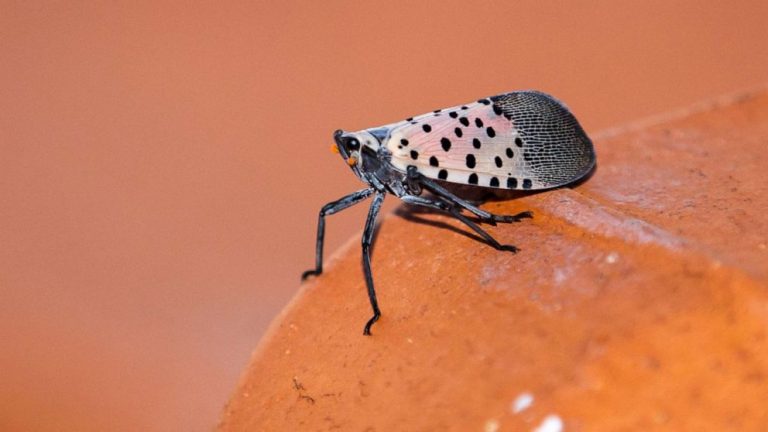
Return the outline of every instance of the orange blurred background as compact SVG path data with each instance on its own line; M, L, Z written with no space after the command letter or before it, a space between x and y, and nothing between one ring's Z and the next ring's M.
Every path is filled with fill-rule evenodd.
M345 2L203 2L192 5L180 2L6 2L0 5L0 362L0 430L102 430L119 431L210 430L266 326L299 287L299 274L313 264L316 212L322 204L361 187L330 147L333 129L357 130L509 90L535 88L552 93L569 105L589 133L714 96L763 84L768 78L768 3L755 1L730 5L712 1L666 2ZM365 205L329 219L327 253L361 231L366 210Z

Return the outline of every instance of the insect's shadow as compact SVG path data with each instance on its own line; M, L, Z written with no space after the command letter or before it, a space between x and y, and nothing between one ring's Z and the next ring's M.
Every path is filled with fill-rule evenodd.
M408 221L447 230L464 236L471 239L482 243L486 243L485 239L469 231L445 222L426 218L420 215L434 214L452 217L449 213L422 207L404 204L395 209L394 214ZM475 223L480 223L479 219L475 218L471 218Z

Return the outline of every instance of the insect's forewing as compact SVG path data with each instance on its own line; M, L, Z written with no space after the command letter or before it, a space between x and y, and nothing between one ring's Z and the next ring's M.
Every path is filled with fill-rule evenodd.
M389 125L389 135L383 144L392 152L392 165L404 171L410 166L416 166L419 172L428 177L455 183L514 189L544 189L563 185L579 179L590 171L596 162L591 142L575 118L563 104L546 94L533 91L519 91L495 96L464 105L441 110Z

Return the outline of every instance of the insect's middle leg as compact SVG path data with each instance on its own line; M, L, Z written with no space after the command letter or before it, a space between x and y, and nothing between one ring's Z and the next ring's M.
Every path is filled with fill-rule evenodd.
M368 188L357 191L342 198L336 201L331 202L322 207L319 213L318 220L316 247L316 261L315 268L304 272L301 278L303 280L312 275L318 275L322 274L323 268L323 249L325 229L325 216L331 215L352 206L369 197L374 192L373 188Z
M468 218L461 214L460 210L450 203L440 200L433 200L416 196L404 196L400 198L405 202L410 204L422 206L440 210L447 212L469 227L484 239L491 246L498 250L509 251L515 253L520 250L512 245L504 245L500 243L488 233Z
M425 177L421 174L417 174L419 183L427 189L441 198L451 203L463 208L479 217L483 221L495 225L495 222L503 222L508 223L513 222L517 222L524 218L532 218L533 214L529 211L522 212L515 215L497 215L483 210L460 198L430 179Z
M370 249L372 245L376 218L380 210L385 197L386 193L377 191L371 204L365 226L362 239L362 249L363 267L370 303L374 314L365 325L364 330L364 335L370 335L370 327L380 318L381 314L378 305L374 285L371 267Z

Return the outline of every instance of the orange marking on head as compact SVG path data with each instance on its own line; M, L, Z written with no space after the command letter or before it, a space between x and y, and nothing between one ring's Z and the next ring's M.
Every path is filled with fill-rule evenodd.
M354 166L358 163L358 159L356 157L352 156L350 156L347 160L348 165L350 166Z
M330 149L332 153L338 154L339 152L338 146L336 144L332 144L334 145L331 145Z

